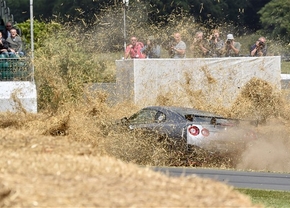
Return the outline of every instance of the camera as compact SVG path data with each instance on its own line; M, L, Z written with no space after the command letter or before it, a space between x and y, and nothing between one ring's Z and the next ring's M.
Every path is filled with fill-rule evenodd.
M228 45L231 44L232 40L227 40L226 42Z
M173 49L174 45L176 45L175 41L171 41L173 40L169 41L168 45L164 48L167 50L168 50L168 52L171 58L173 58L175 54L175 50Z
M258 45L261 47L264 47L265 44L263 43L265 42L259 41Z

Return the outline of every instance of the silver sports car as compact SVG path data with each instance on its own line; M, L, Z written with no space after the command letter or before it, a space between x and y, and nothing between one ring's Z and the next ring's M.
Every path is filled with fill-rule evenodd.
M235 142L243 140L251 140L255 138L255 134L254 131L241 126L241 121L237 119L230 119L212 113L191 108L162 106L149 106L151 107L146 107L129 117L122 118L121 123L125 125L130 129L138 129L155 132L160 136L171 138L176 140L185 141L187 145L192 145L200 147L206 147L213 144L222 145L229 142Z

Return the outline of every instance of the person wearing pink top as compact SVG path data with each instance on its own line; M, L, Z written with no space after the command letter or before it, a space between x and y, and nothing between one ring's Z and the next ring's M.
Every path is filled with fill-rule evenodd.
M130 57L132 59L144 58L146 57L145 54L142 53L141 50L144 46L145 45L141 42L138 42L138 41L136 37L132 37L130 41L132 42L126 47L126 49L124 57L126 59Z

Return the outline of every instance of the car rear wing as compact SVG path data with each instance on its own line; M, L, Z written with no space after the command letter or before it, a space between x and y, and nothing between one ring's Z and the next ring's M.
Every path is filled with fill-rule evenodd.
M201 115L191 114L186 114L185 117L188 121L194 122L195 121L208 123L212 125L218 125L231 126L236 125L240 122L239 121L238 119L224 118L226 117L216 116ZM195 119L196 118L198 119Z

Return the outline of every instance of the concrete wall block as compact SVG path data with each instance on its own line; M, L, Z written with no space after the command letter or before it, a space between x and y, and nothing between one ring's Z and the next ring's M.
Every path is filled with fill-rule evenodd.
M205 102L209 102L213 104L223 105L228 108L236 99L244 85L254 77L266 81L272 85L275 90L281 90L281 60L280 56L268 56L264 57L240 57L218 58L199 58L177 59L146 59L116 60L117 78L116 86L117 90L117 95L121 101L131 101L139 106L155 105L157 100L160 96L166 97L178 103L182 106L187 106L189 102L192 102L197 94L204 97Z
M4 82L0 82L0 112L8 112L6 111L15 112L24 110L31 113L37 113L37 95L35 83L27 81L6 81Z

